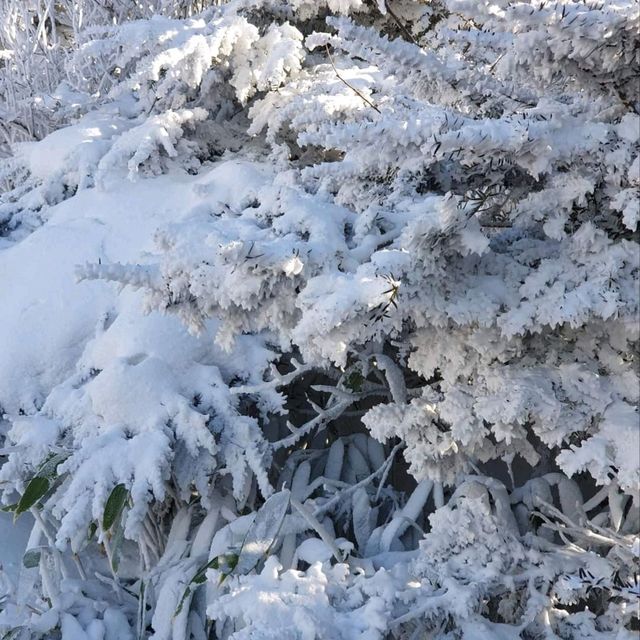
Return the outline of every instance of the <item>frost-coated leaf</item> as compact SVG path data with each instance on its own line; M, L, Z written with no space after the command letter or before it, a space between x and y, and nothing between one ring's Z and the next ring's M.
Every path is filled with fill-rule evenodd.
M262 505L248 531L245 538L239 555L236 572L240 574L246 574L253 570L268 553L275 543L290 505L290 493L287 489L273 495Z
M190 555L193 558L207 554L210 548L211 542L216 531L219 525L220 515L220 510L214 507L207 515L198 528L195 537L191 546Z
M120 516L125 505L129 494L127 489L124 484L119 484L114 487L105 504L102 521L102 527L104 531L108 531Z
M55 477L57 473L57 468L63 461L69 457L69 453L56 453L58 454L53 454L42 463L38 469L36 475L40 477L51 478Z
M354 473L356 481L362 480L372 473L366 459L354 442L349 444L347 451L347 457L349 464L349 469Z
M112 528L112 537L110 545L111 547L111 567L113 572L117 573L120 563L122 547L124 540L124 527L122 522L118 516Z
M38 567L41 559L42 553L41 549L28 549L23 556L22 562L24 567L28 569Z
M296 468L291 485L291 495L298 500L303 500L306 495L306 490L309 484L311 472L311 466L309 461L304 461Z
M146 610L146 583L141 578L139 588L137 615L136 626L138 640L142 640L144 638Z
M357 448L365 459L368 460L368 444L367 442L370 438L366 434L362 433L356 433L352 438L352 442Z
M36 504L47 492L49 488L49 481L47 478L36 476L28 484L15 510L15 517L28 510Z
M429 480L422 480L414 490L403 508L385 528L381 538L381 549L385 551L391 550L394 541L401 536L410 524L411 521L416 521L426 502L433 486L433 482Z
M161 564L166 564L182 556L188 546L187 540L191 523L192 513L192 509L187 507L182 507L174 517L169 535L165 544L165 549L160 561Z
M332 443L328 453L325 468L324 475L327 479L334 480L339 480L341 476L344 456L344 443L342 438L338 438Z
M279 558L282 565L285 570L291 568L296 554L297 546L297 540L298 536L295 532L290 534L284 535L278 553Z
M206 573L208 569L213 568L217 569L219 566L219 561L217 556L205 564L198 569L183 592L181 597L177 605L174 615L179 615L186 601L191 595L193 591L192 585L196 585L196 587L202 584L206 581Z
M359 549L364 550L366 543L370 536L372 531L372 511L366 489L360 488L352 495L353 524L354 532Z
M295 509L319 535L321 539L325 542L332 551L337 561L342 562L344 558L340 550L337 546L335 540L335 536L327 530L327 529L315 516L308 508L307 506L292 498L291 503Z
M582 494L576 482L560 473L545 474L544 478L551 486L556 485L558 489L558 496L562 512L573 522L579 524L583 523L586 516L584 511Z
M368 438L367 443L367 448L369 463L374 471L380 468L384 465L386 457L385 455L384 446L378 441L373 438Z
M584 524L585 515L583 507L583 501L581 492L576 482L569 478L562 478L558 485L559 499L563 513L569 517L574 522L580 524Z

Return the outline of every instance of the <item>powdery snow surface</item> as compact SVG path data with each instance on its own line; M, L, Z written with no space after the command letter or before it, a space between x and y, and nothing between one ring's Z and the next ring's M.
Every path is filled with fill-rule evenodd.
M191 190L174 179L159 178L134 184L123 183L120 189L109 192L86 191L50 210L49 222L21 242L0 252L0 297L13 303L0 314L0 404L11 413L41 405L53 387L71 374L88 340L94 337L99 323L117 312L117 293L113 284L76 282L76 267L87 262L112 261L137 261L144 258L141 252L152 247L152 235L159 225L166 224L180 211L188 211Z
M23 143L17 146L15 156L27 165L32 175L40 180L50 179L67 165L77 164L81 171L89 172L92 165L95 165L109 147L109 143L114 136L118 136L129 126L126 120L110 114L88 114L75 125L51 133L44 141Z
M76 470L74 483L97 491L96 516L99 520L106 497L97 484L116 476L158 479L151 487L143 479L138 489L142 497L150 487L160 497L164 496L162 462L171 452L168 438L154 439L153 431L174 418L187 447L195 451L203 445L212 454L216 447L209 433L197 436L204 426L203 417L189 408L184 396L221 375L256 383L273 355L258 339L240 337L229 354L214 345L216 322L209 322L199 335L191 334L178 317L145 313L142 292L101 281L79 279L85 264L116 263L144 264L158 228L210 215L211 202L241 202L266 180L260 171L249 163L227 162L202 173L196 178L181 175L165 176L133 182L125 180L102 190L88 189L49 210L46 223L22 241L8 246L0 253L1 298L13 301L1 316L0 404L9 414L27 414L15 420L10 434L21 440L25 458L36 466L48 456L60 432L59 418L75 425L77 438L87 437L87 463ZM13 526L10 514L2 514L0 529L1 562L4 570L3 595L20 585L23 599L33 587L32 577L20 578L22 558L30 533L36 546L32 521L27 513ZM59 620L64 638L85 638L82 626L71 616L62 616ZM104 435L97 439L88 436L93 421L103 426ZM121 427L150 436L122 440ZM9 608L0 618L9 627L17 614ZM9 463L3 468L4 479L15 476L16 467ZM66 508L92 508L81 499L71 502ZM61 530L72 533L76 523L66 519ZM100 372L96 379L83 386L88 372ZM232 447L239 447L243 436L239 434ZM131 495L137 495L135 481Z
M47 223L24 240L0 252L0 298L11 301L0 316L0 405L11 413L40 407L52 389L71 375L88 342L107 325L116 322L116 327L102 341L108 343L100 348L110 357L129 357L138 355L131 350L141 349L143 354L156 349L182 352L176 345L193 339L178 319L155 316L142 321L146 326L139 326L144 307L141 295L120 297L117 285L93 281L78 281L77 269L88 263L125 263L144 264L147 252L154 250L154 235L157 230L197 215L213 201L237 203L251 194L258 172L248 164L230 162L197 178L164 176L135 182L119 181L106 191L88 190L50 209ZM124 307L126 319L117 320ZM252 362L245 360L248 371ZM124 322L130 326L119 329Z
M133 324L142 334L136 344L136 334L124 332L121 337L101 346L111 358L133 356L132 351L176 350L178 354L186 348L182 343L194 341L177 319L156 317L148 320L143 316L140 296L124 296L124 303L119 297L116 285L98 282L77 282L76 267L87 262L144 260L143 250L151 248L153 234L158 226L175 220L176 212L187 212L189 203L198 201L192 194L192 180L160 178L135 184L125 183L117 190L109 192L86 191L52 209L47 223L21 242L0 251L0 298L6 303L0 316L0 405L9 413L31 413L41 406L54 387L73 375L86 346L104 326L104 321ZM23 514L14 526L10 512L0 515L0 563L15 586L32 523L31 518ZM46 421L32 422L29 439L34 454L40 450L45 458L53 434L48 438ZM66 138L59 134L34 153L39 167L55 166L55 158L48 153Z

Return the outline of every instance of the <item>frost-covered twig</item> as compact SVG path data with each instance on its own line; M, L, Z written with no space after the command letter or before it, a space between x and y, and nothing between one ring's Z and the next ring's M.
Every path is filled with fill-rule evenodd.
M246 395L255 394L274 389L289 385L297 378L313 370L318 368L317 365L307 364L301 364L296 360L292 358L291 362L294 368L294 370L283 375L278 372L274 365L271 370L272 376L271 380L265 381L264 383L253 385L247 385L231 386L229 389L230 393L237 395L246 394Z
M159 289L162 285L162 278L159 270L153 266L134 264L112 264L89 263L76 267L76 274L78 281L87 280L105 280L112 281L137 288L142 288L154 290Z
M365 96L357 89L352 85L346 81L343 77L338 71L333 60L329 47L328 43L324 45L331 64L337 78L342 82L361 98L365 102L377 112L380 113L382 112Z
M536 503L544 507L545 511L549 513L560 520L563 524L552 523L545 518L547 527L557 531L572 535L600 544L619 547L628 550L631 558L631 541L611 531L595 525L589 521L585 522L582 526L574 522L553 506L540 498L536 498ZM545 515L539 512L540 517Z
M292 435L281 439L270 444L273 450L288 448L293 445L301 438L321 426L339 417L347 407L352 404L352 400L343 400L331 407L323 410L313 419L304 424L299 427L293 429Z
M318 507L314 512L314 517L319 517L325 513L329 512L335 505L341 502L348 496L352 494L360 488L368 485L379 476L388 472L397 452L402 448L403 444L397 444L392 449L383 466L376 470L367 477L355 484L339 492L333 497L325 503Z

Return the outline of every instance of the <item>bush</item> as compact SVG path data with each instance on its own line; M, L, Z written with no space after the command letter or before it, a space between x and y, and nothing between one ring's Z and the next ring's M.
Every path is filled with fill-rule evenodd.
M638 14L634 2L545 2L239 0L208 8L194 2L160 3L105 17L100 3L84 1L85 16L64 45L11 16L16 42L41 43L49 71L60 56L59 72L81 80L55 102L47 128L69 122L39 142L15 144L3 170L7 185L0 207L9 277L44 247L70 243L71 256L54 249L49 263L65 265L40 298L33 292L11 294L3 338L15 341L17 326L29 337L32 300L83 299L43 326L49 362L37 361L32 340L19 340L0 385L7 430L0 484L6 509L36 517L19 589L8 592L0 624L17 638L305 638L631 639L637 626L640 539L638 384L639 67ZM9 87L22 55L17 46L5 58L2 80ZM74 16L71 5L54 3L58 16Z

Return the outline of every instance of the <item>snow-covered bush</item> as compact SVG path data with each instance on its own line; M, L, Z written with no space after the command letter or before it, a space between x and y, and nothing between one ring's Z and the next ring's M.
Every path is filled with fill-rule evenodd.
M105 17L95 2L50 4L65 15L86 9L53 68L76 82L51 108L50 122L69 122L41 140L15 144L1 171L7 186L0 200L3 272L7 275L0 396L5 431L0 487L6 510L36 518L18 585L7 589L0 625L16 638L293 639L331 638L568 639L632 638L638 627L640 532L640 426L638 414L640 120L638 10L632 0L539 2L443 0L233 0L227 3L122 3L128 10ZM16 41L38 44L45 34L12 17Z
M77 47L94 38L96 32L117 30L129 21L151 18L155 15L186 18L220 2L216 0L155 0L148 2L133 0L46 0L0 0L0 98L0 152L6 152L6 146L18 140L40 139L65 122L84 107L90 108L90 95L84 95L90 79L95 83L94 89L98 95L110 86L110 79L116 67L68 67L67 62L75 53Z

